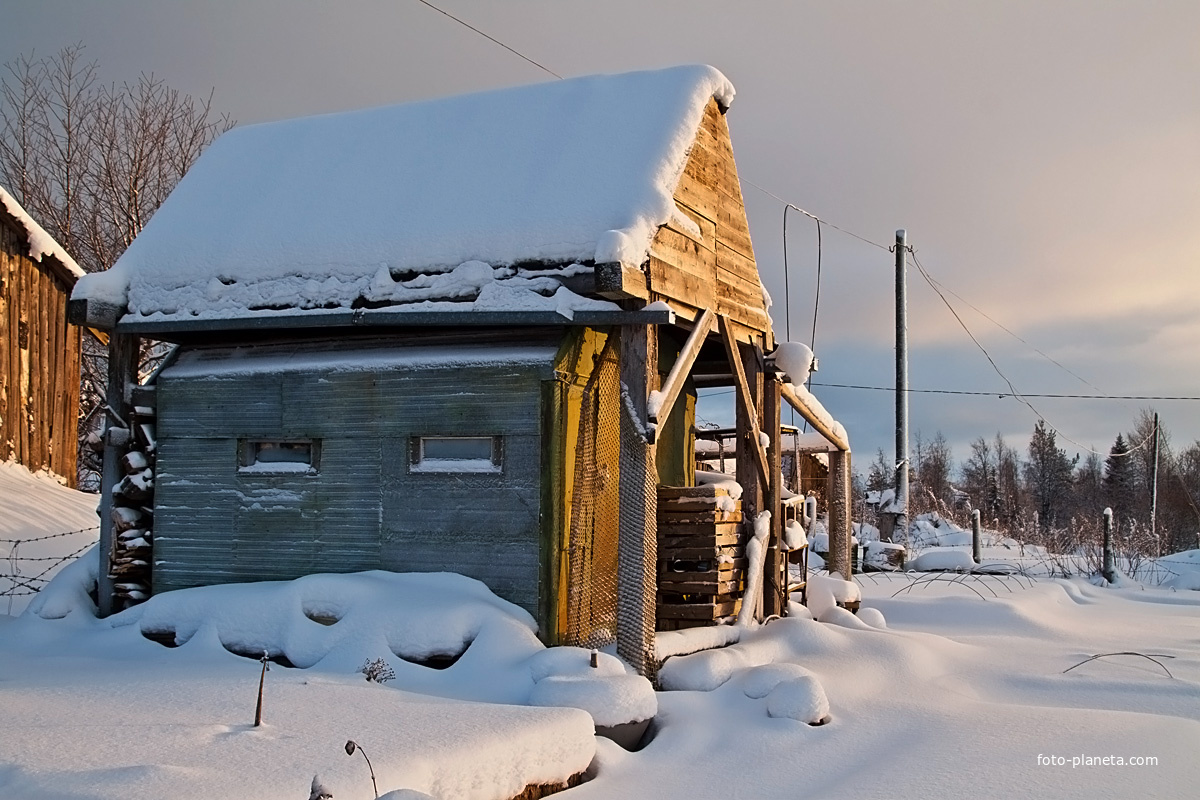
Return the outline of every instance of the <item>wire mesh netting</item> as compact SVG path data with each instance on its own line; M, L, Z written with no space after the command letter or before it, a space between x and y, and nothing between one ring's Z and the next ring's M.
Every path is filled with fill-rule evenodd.
M620 523L621 535L618 560L618 654L645 676L655 681L657 669L655 645L657 569L657 475L652 448L648 446L647 432L628 394L629 389L622 384L620 428L621 465L625 472L620 499Z
M583 390L575 458L569 546L570 562L567 638L569 644L597 649L616 641L618 535L619 531L620 383L616 337L610 337L597 359L592 373Z

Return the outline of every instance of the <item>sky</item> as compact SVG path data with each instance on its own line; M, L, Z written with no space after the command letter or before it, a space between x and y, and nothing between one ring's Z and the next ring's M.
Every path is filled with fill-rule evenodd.
M894 443L894 400L891 392L821 386L831 384L887 387L894 384L894 256L885 249L903 227L921 265L943 288L978 347L915 268L908 271L910 387L988 393L984 396L913 393L909 402L912 436L944 433L958 462L969 454L969 441L1001 433L1022 453L1039 415L1045 418L1069 453L1107 449L1144 407L1158 410L1177 450L1200 439L1200 401L1028 399L1033 409L1013 397L979 346L1022 394L1200 396L1200 4L1193 1L773 2L518 0L437 0L437 5L563 77L703 62L725 71L739 92L728 117L760 272L773 299L777 337L809 342L817 312L815 393L848 430L859 468ZM208 0L204 2L0 0L0 62L82 41L105 80L122 82L150 72L183 92L214 96L214 106L243 124L552 80L549 74L416 0ZM817 230L812 218L788 212L786 310L781 203L779 197L822 218L820 306L816 306ZM707 401L700 413L722 417L719 401Z

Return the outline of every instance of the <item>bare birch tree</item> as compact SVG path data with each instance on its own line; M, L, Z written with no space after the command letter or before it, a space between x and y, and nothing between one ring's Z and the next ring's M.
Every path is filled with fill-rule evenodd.
M74 44L40 60L32 53L7 63L0 79L0 181L87 272L109 269L138 234L205 147L233 124L228 115L214 114L211 95L200 100L172 88L152 74L142 74L134 83L100 84L98 63L84 59L82 44ZM107 349L92 334L84 334L80 420L80 487L95 486L99 462L83 443L102 403L107 369ZM152 358L157 349L145 347L143 359Z

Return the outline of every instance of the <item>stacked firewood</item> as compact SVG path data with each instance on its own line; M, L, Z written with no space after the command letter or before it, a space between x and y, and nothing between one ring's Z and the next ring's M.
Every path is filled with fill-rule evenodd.
M115 605L119 608L129 607L147 599L151 591L153 540L154 470L156 450L155 411L152 405L135 405L129 428L109 428L109 444L125 450L120 460L123 476L112 489L111 519L113 527L113 535L109 577L113 579ZM145 393L142 386L142 395L139 400L152 402L152 393Z
M659 487L657 513L658 535L658 586L656 620L657 630L672 630L716 624L738 614L745 585L746 560L743 541L740 532L742 517L740 501L730 496L726 488L711 485L695 487Z

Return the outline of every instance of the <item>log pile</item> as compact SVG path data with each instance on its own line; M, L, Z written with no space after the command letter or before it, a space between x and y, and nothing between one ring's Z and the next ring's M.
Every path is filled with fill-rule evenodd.
M153 541L153 519L156 443L154 396L152 387L136 387L137 398L128 428L110 427L107 433L109 445L119 447L125 451L121 458L121 465L124 476L112 489L112 508L113 538L109 576L114 582L114 606L117 611L147 600L151 593Z
M716 486L658 487L658 587L656 609L657 630L671 630L712 625L738 614L745 585L746 558L741 530L741 503L728 494L728 489Z

